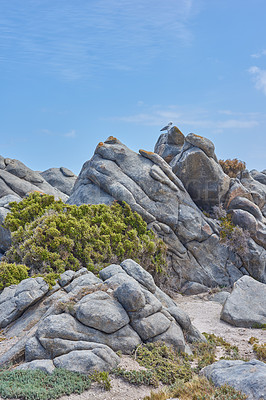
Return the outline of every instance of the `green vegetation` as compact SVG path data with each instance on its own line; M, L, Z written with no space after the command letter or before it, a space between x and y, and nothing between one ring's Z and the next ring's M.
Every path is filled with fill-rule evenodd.
M143 345L138 346L136 353L136 358L139 364L153 371L161 382L168 385L173 384L177 379L181 379L185 381L190 380L192 376L192 372L190 364L186 358L169 347L165 343L156 342L154 343L150 343Z
M225 160L219 160L219 164L220 164L224 172L232 178L235 178L239 172L245 170L246 166L245 162L239 160L235 158L236 159L228 159L224 161Z
M124 380L132 384L137 385L149 385L153 386L158 387L159 383L159 381L155 372L151 370L139 370L141 371L131 370L129 371L122 368L118 368L112 371L112 373L116 376L120 377Z
M166 245L152 231L148 230L146 222L124 202L120 204L116 202L109 206L103 204L97 205L85 205L77 206L64 204L61 200L57 201L51 196L34 192L19 203L10 203L11 211L6 217L5 225L12 233L12 245L5 255L5 263L24 264L30 268L30 274L50 274L46 279L51 286L58 275L68 269L76 270L80 268L85 267L95 273L111 263L118 263L127 258L133 259L151 272L162 272L166 262ZM13 283L9 278L7 282L0 279L2 286ZM26 277L21 275L21 279L17 279L16 283Z
M79 394L90 388L92 382L94 381L100 383L105 389L110 390L110 380L107 372L97 372L90 376L82 374L61 369L55 369L51 375L39 370L15 370L11 371L5 370L0 371L0 395L4 398L18 398L28 400L43 400L54 399L65 395L69 395L73 393L77 393Z
M28 272L29 268L25 265L17 264L13 263L1 262L0 265L0 290L5 289L3 288L13 284L17 284L23 280L24 279L28 278Z
M266 362L266 343L261 344L255 343L253 346L253 350L256 354L257 358L262 361Z
M172 397L177 397L181 400L215 400L213 399L222 400L244 400L248 397L244 394L227 385L224 385L220 387L216 387L204 377L194 376L192 380L188 382L177 382L172 388L171 393Z

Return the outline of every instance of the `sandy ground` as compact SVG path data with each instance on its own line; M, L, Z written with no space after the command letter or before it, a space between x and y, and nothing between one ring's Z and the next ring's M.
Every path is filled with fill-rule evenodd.
M266 342L266 330L241 328L234 327L220 320L220 315L222 307L219 303L207 300L204 296L187 296L177 295L174 299L179 307L188 313L194 325L202 332L213 333L218 336L220 336L228 342L239 347L240 356L250 359L255 358L252 347L248 342L251 336L258 338L261 343ZM135 400L140 400L150 394L151 388L146 386L133 386L118 378L111 378L111 389L108 393L94 384L90 390L79 395L63 396L60 400ZM122 356L120 368L131 369L141 369L138 363L128 356ZM9 347L15 343L16 338L0 341L0 354L4 353ZM161 388L156 389L160 390Z

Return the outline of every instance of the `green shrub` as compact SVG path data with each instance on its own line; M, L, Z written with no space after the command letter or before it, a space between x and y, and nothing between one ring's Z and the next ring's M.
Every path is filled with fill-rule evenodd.
M129 371L122 368L118 368L112 371L112 372L115 376L119 376L120 377L124 380L132 384L137 385L151 385L157 387L158 387L159 383L158 379L155 372L151 370L141 370L137 371L135 370L131 370Z
M256 354L257 358L262 361L266 362L266 343L260 344L256 343L253 345L253 349Z
M171 393L172 397L177 397L181 400L243 400L247 399L246 395L227 385L224 385L220 387L216 387L204 377L194 376L192 380L188 382L179 381L175 383L172 389Z
M0 371L0 396L3 398L16 398L28 400L43 400L54 399L65 395L69 395L73 393L77 393L79 394L90 388L92 379L91 377L86 375L68 371L61 369L56 369L51 375L39 370L24 370Z
M65 204L61 201L55 201L52 196L33 193L19 203L11 203L11 211L6 218L4 226L12 231L12 245L4 257L7 262L23 263L31 268L30 273L61 273L68 269L76 270L81 267L85 267L96 273L102 268L112 263L118 263L127 258L132 258L150 271L161 272L166 262L166 245L152 231L148 230L146 222L124 202L120 204L116 202L109 206L103 204L97 205L84 205L78 206Z
M147 368L152 370L160 381L165 384L173 384L177 379L181 379L187 382L192 376L192 372L191 367L188 361L183 357L165 344L160 342L156 342L138 346L136 353L136 358L139 364Z
M17 284L21 282L24 279L28 278L28 270L29 268L25 265L12 263L2 262L0 264L0 290L4 289L4 288L13 284Z
M246 166L245 162L241 161L236 158L234 159L228 159L224 161L225 160L219 160L219 164L220 164L225 174L232 178L235 178L239 172L245 170Z

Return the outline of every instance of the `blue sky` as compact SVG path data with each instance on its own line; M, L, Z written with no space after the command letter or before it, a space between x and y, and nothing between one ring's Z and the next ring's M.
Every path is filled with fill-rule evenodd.
M91 157L98 142L103 141L111 134L136 151L140 149L153 150L160 128L172 120L185 135L191 132L207 137L214 142L218 158L238 158L246 162L248 168L262 170L266 167L266 0L24 0L0 0L0 117L1 156L18 159L34 170L43 170L53 167L66 166L78 174L84 162Z

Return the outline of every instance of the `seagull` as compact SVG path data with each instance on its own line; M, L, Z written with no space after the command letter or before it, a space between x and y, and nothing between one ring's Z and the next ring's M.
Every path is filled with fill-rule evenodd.
M167 125L160 130L161 131L167 131L167 134L171 128L173 124L173 122L169 122L168 125Z

